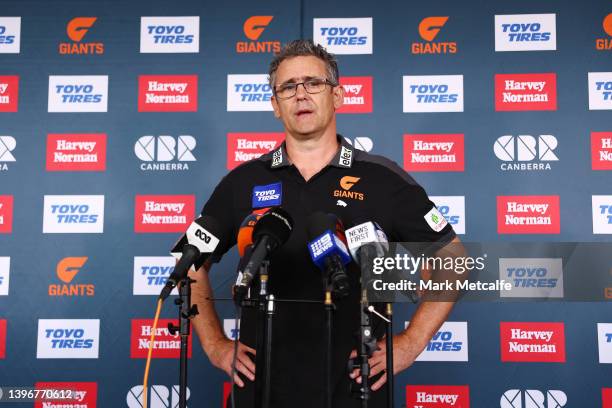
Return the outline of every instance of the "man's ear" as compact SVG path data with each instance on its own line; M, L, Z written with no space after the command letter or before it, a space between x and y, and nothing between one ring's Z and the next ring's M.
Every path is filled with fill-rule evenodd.
M334 107L336 110L343 106L344 98L344 89L342 85L338 85L332 89L334 101Z
M275 118L279 119L280 117L280 112L277 99L276 98L273 94L271 98L271 102L274 112L274 114Z

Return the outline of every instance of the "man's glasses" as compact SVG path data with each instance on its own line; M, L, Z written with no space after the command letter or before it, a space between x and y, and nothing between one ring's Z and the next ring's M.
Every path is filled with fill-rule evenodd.
M337 85L326 79L322 78L312 78L303 82L297 83L286 83L281 85L275 89L275 96L280 99L287 99L291 98L296 95L298 86L302 85L307 93L311 94L315 94L323 92L328 84L333 87Z

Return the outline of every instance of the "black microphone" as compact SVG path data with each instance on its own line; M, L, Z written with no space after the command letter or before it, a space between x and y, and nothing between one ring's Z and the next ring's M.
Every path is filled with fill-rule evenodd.
M219 244L222 231L217 222L212 216L201 216L193 221L186 232L172 248L171 253L178 261L173 271L161 292L159 298L165 300L170 294L173 289L177 286L178 282L186 277L189 269L193 264L196 270L201 267L215 250Z
M274 207L269 210L258 220L253 228L253 243L252 250L242 274L242 278L235 288L235 300L237 304L241 304L254 278L258 272L261 265L270 255L275 250L287 241L293 229L293 221L290 215L286 211L279 207Z

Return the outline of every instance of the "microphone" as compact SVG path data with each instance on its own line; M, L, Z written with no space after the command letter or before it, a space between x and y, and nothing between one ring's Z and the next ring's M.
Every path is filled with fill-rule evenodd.
M380 226L374 222L369 221L357 225L346 230L347 243L351 254L356 263L362 266L371 265L374 257L383 257L389 248L388 241L386 235Z
M309 241L308 246L309 252L313 261L325 274L332 286L334 292L337 296L342 297L347 296L349 292L349 284L345 266L351 261L351 257L345 243L344 229L342 224L338 217L332 214L326 214L322 212L315 212L308 217L308 233Z
M261 216L256 222L253 228L252 235L252 240L254 243L242 274L242 279L237 284L235 288L235 301L240 305L246 294L252 281L258 272L261 265L270 255L274 251L288 240L293 228L293 221L290 215L286 211L279 207L273 207Z
M189 269L193 264L196 270L201 267L215 250L219 244L222 231L217 222L213 217L204 215L194 220L189 227L186 232L172 248L171 253L178 261L160 294L160 299L165 300L170 294L173 288L177 286L178 282L186 277Z

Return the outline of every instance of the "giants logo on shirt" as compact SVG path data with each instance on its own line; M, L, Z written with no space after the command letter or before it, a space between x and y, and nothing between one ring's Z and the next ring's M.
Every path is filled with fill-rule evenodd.
M13 75L9 76L0 76L0 112L17 112L18 108L18 100L19 80L19 76Z
M372 76L365 76L363 77L340 77L339 82L344 90L343 106L335 112L339 113L372 113Z
M21 17L0 17L0 53L20 53L20 37Z
M167 325L171 323L175 326L179 323L176 319L160 319L155 330L155 337L153 341L153 349L152 358L180 358L180 337L178 331L171 335ZM131 358L147 358L153 327L153 319L132 319L131 326ZM188 344L188 357L191 358L192 348L191 334L190 333Z
M0 234L5 233L12 233L13 208L13 195L0 195Z
M565 362L566 358L565 353L565 346L564 323L560 322L500 322L501 362Z
M498 234L560 234L560 215L559 196L497 196Z
M2 319L0 319L0 359L4 359L6 356L6 329L7 325L6 324L6 320Z
M456 386L448 385L408 385L406 388L406 408L469 408L470 404L469 397L469 386L465 385Z
M535 74L495 74L495 107L496 111L519 111L542 110L557 110L556 81L556 73L537 73Z
M74 392L74 398L58 400L46 399L36 400L34 404L34 408L52 408L56 407L77 408L96 408L97 400L97 382L36 382L34 386L37 389L70 390Z
M104 171L106 168L106 143L107 139L106 134L49 134L47 138L46 161L46 171Z
M195 195L137 195L135 202L135 232L140 233L184 232L187 228L190 222L194 220L195 206Z
M464 134L404 134L404 169L408 171L464 171Z
M227 133L227 166L228 170L232 170L242 163L258 158L264 154L275 149L281 144L285 137L284 133Z
M591 132L591 146L592 168L594 170L612 170L612 132Z
M139 75L138 112L163 112L182 111L193 112L197 111L198 101L198 75Z

